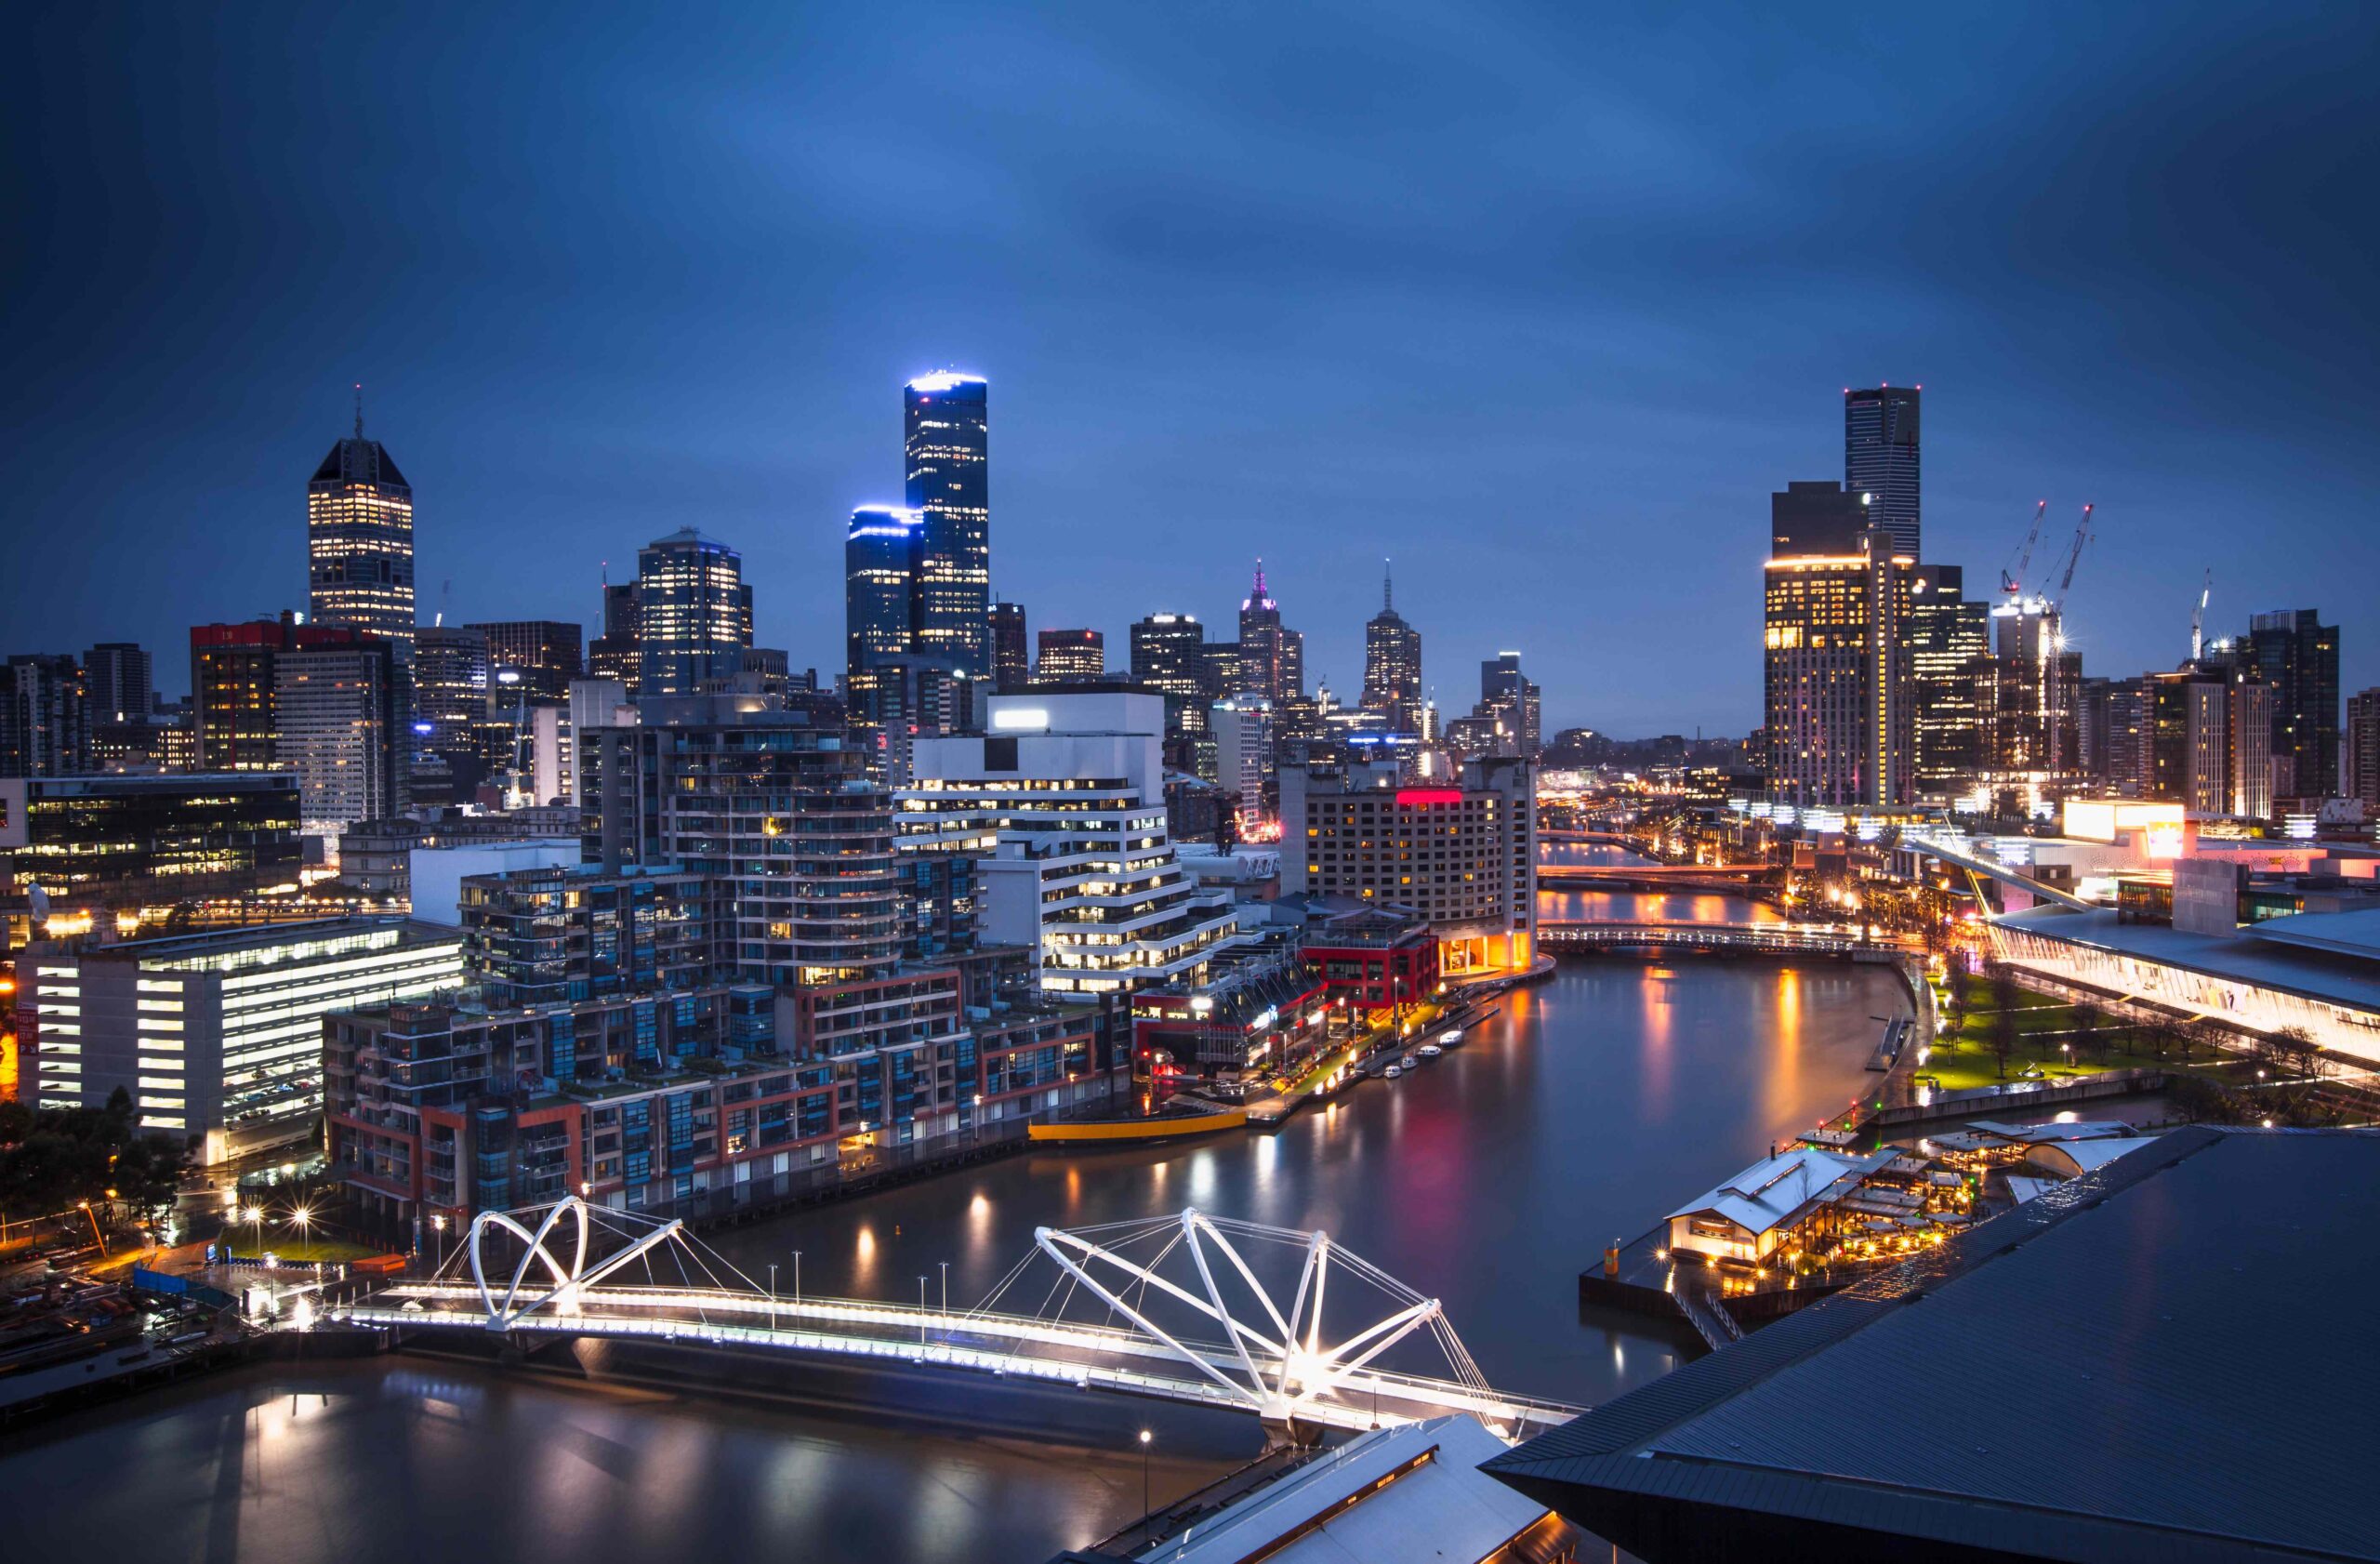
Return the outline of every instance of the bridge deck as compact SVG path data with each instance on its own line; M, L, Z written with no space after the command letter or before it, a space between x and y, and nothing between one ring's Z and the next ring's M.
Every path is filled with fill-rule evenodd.
M511 1330L543 1334L652 1340L897 1361L1034 1379L1197 1404L1249 1410L1245 1393L1205 1376L1160 1344L1130 1331L977 1311L948 1311L842 1299L776 1300L740 1292L676 1288L591 1287L579 1290L575 1312L537 1311L513 1323ZM1355 1430L1456 1412L1471 1412L1510 1439L1567 1421L1581 1410L1561 1403L1485 1391L1459 1383L1367 1370L1347 1376L1332 1396L1297 1401L1294 1414L1316 1425ZM465 1330L484 1333L492 1328L475 1286L416 1281L391 1286L334 1316L352 1322L407 1330ZM1227 1377L1240 1363L1227 1345L1184 1344Z

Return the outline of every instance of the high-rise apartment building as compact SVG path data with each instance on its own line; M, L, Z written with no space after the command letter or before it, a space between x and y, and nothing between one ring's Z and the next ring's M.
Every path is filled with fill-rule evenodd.
M90 648L84 656L88 704L94 724L146 722L152 714L155 700L151 654L135 643L103 643Z
M1989 768L2004 775L2038 778L2079 775L2081 763L2077 707L2081 680L2081 656L2066 645L2059 605L2041 596L2020 596L2004 601L1990 610L1995 633L1996 688L1990 731Z
M1178 863L1168 834L1161 758L1163 704L1153 693L1106 690L992 696L987 735L943 737L918 743L911 786L899 794L900 847L904 853L957 852L978 859L977 928L990 942L1038 948L1043 990L1078 996L1115 994L1200 974L1215 953L1236 941L1227 895L1201 892Z
M1915 562L1897 552L1888 532L1872 527L1862 534L1855 553L1779 555L1766 562L1764 595L1764 730L1767 738L1769 789L1778 799L1804 805L1891 805L1909 802L1914 784L1913 687L1908 630Z
M1205 732L1209 671L1203 626L1193 616L1171 613L1153 613L1130 626L1130 669L1132 682L1160 692L1166 699L1166 727L1169 737Z
M2237 643L2236 654L2248 662L2272 689L2274 757L2281 763L2275 784L2282 797L2316 799L2336 796L2341 792L2338 767L2340 695L2338 627L2320 624L2317 609L2274 611L2254 615L2250 631Z
M2380 806L2380 686L2356 693L2347 698L2343 749L2343 770L2340 785L2342 796L2360 800L2371 809Z
M295 771L299 780L302 832L335 842L350 824L398 815L409 805L408 762L413 747L407 711L407 669L397 659L395 643L341 626L304 626L272 658L274 769Z
M1235 668L1237 688L1224 694L1254 693L1277 704L1302 695L1302 636L1284 626L1277 603L1270 598L1261 559L1256 566L1250 595L1243 602L1238 617L1239 638Z
M2095 775L2111 796L2140 798L2149 796L2152 789L2155 699L2149 678L2109 679L2107 693L2106 756L2103 769Z
M1022 688L1030 679L1028 626L1024 604L1013 603L994 603L989 613L992 674L996 688L1006 690Z
M91 770L92 715L84 669L72 656L63 654L18 654L0 665L0 777L33 777L79 775Z
M379 442L365 439L359 395L353 435L337 442L308 484L309 621L316 625L345 626L388 640L398 648L399 660L409 659L416 618L413 494L405 478Z
M1891 537L1893 553L1921 560L1920 423L1921 387L1911 387L1844 391L1845 492L1864 500L1869 524L1883 527Z
M2144 797L2181 804L2192 812L2260 819L2269 817L2273 811L2274 707L2272 688L2244 668L2194 664L2176 672L2147 676L2150 708L2148 784Z
M1393 578L1384 568L1382 610L1367 623L1365 677L1360 704L1365 710L1381 715L1390 732L1417 733L1422 695L1421 635L1394 609Z
M628 865L669 866L729 876L734 885L733 918L738 979L797 987L853 980L890 972L901 949L889 795L869 778L866 760L839 725L818 727L801 711L741 709L743 698L722 696L640 701L636 726L580 726L575 733L587 858L613 871Z
M1093 629L1043 629L1037 633L1038 657L1034 682L1040 685L1101 683L1105 678L1104 634Z
M694 695L708 681L731 679L741 669L743 649L753 645L751 590L742 581L740 554L723 543L685 527L640 550L636 597L638 614L639 699Z
M1275 762L1276 732L1272 704L1262 696L1239 695L1212 704L1208 721L1214 736L1217 784L1233 802L1240 835L1247 836L1262 821L1276 815L1278 806Z
M292 615L281 618L193 627L191 633L192 707L196 769L207 772L263 771L276 768L277 721L274 668L278 654L300 636L311 637L327 632L296 625Z
M1964 598L1963 568L1950 565L1919 565L1912 575L1908 639L1914 701L1912 726L1913 762L1917 789L1932 796L1964 791L1986 764L1987 700L1997 700L1990 638L1990 604Z
M855 674L887 658L906 656L913 650L916 577L924 523L920 512L901 507L866 506L854 510L848 524L845 549L846 668Z
M571 682L585 675L582 626L573 622L529 620L482 622L463 627L485 636L492 676L509 669L520 676L513 691L533 703L566 702Z
M991 676L987 454L987 384L978 377L939 372L914 379L905 387L906 502L923 516L916 573L915 650L949 659L958 669L981 677Z

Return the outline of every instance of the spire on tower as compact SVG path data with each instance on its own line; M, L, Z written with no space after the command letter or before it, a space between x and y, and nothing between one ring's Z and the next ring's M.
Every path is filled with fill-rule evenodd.
M359 440L363 439L364 428L364 419L360 381L354 385L354 437Z
M1393 560L1383 559L1383 613L1394 613L1393 597L1393 574L1392 569Z

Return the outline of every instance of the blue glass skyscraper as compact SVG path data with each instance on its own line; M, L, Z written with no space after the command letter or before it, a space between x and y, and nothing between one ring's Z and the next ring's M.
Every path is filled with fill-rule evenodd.
M913 591L912 649L978 677L991 674L987 471L987 384L980 378L947 372L919 377L905 388L906 500L922 517Z

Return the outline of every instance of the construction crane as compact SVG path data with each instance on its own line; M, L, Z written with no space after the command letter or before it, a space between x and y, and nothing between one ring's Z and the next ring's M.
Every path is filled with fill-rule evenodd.
M2030 556L2038 538L2048 502L2044 499L2038 502L2036 511L2027 534L2016 556L2016 570L2013 577L2004 563L2002 572L2003 590L2012 595L2020 593L2022 582L2029 571Z
M2096 505L2085 503L2069 549L2066 554L2056 600L2061 606L2071 583L2079 561L2094 535L2092 529Z
M2203 650L2202 631L2204 613L2211 594L2212 571L2211 566L2206 569L2201 595L2193 611L2191 624L2191 661L2196 662L2202 657Z

